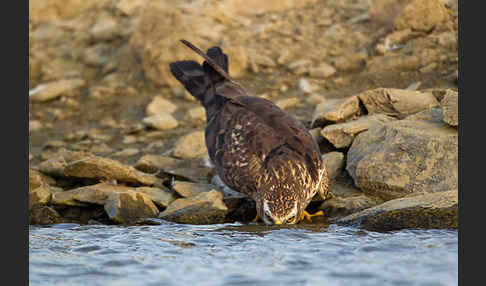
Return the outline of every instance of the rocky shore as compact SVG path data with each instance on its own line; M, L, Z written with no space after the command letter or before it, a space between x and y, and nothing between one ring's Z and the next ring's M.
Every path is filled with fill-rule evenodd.
M168 1L120 0L86 1L30 1L29 26L29 224L46 224L73 222L84 224L153 224L158 218L179 223L209 224L239 221L247 223L255 216L254 202L249 198L224 186L210 163L204 141L205 113L201 106L179 86L168 70L168 62L190 58L201 61L177 40L185 38L205 49L213 45L221 45L230 58L230 73L256 94L271 100L303 122L319 144L331 181L330 189L332 197L324 201L317 195L308 207L312 211L323 210L328 222L343 224L357 224L368 229L385 231L406 228L458 228L458 142L457 1L439 0L251 1L230 0Z

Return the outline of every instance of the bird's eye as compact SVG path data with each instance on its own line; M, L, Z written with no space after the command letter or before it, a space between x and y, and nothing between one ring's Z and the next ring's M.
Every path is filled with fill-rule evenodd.
M291 217L287 220L289 223L293 223L295 220L296 216L295 215Z

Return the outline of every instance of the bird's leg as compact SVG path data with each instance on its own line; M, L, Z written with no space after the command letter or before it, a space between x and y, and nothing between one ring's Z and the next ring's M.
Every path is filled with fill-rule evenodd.
M312 221L312 219L311 219L313 216L324 215L324 212L322 210L318 211L317 212L313 214L309 214L305 209L302 214L300 219L301 221L305 219L309 221Z
M255 218L251 221L254 222L258 222L259 218L258 212L257 211Z

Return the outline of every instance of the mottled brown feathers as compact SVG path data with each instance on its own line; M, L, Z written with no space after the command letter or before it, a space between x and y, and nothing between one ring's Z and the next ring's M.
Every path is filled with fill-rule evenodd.
M184 61L171 63L170 67L173 74L186 88L193 95L200 100L206 111L207 122L205 134L208 153L216 168L217 173L230 188L247 194L255 199L259 215L264 217L263 204L266 203L273 219L287 218L296 204L299 208L298 215L300 215L317 191L325 197L328 190L327 174L323 165L318 146L305 127L291 115L282 110L271 101L257 97L229 77L228 72L228 58L218 46L208 49L203 65L193 62ZM199 50L187 41L182 41L197 52Z

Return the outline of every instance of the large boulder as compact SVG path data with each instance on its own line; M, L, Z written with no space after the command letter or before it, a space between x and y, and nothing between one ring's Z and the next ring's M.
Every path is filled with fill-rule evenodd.
M356 185L366 193L372 196L377 196L387 200L414 194L422 194L448 190L458 187L458 135L457 130L441 122L401 120L387 123L372 128L358 135L355 139L348 152L346 169L353 179Z
M171 203L167 209L166 209L158 216L163 219L180 223L195 224L208 224L223 223L228 210L227 206L223 203L223 195L216 190L210 190L212 191L202 193L196 196L178 199Z
M407 228L446 229L458 229L458 189L397 199L395 199L365 210L339 219L336 222L340 224L360 224L360 226L370 230L387 231Z

